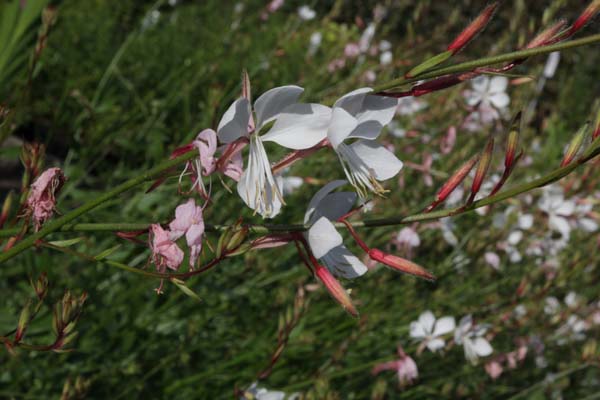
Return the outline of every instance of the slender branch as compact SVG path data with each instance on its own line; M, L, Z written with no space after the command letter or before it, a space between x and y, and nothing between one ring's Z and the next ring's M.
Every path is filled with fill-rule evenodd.
M595 146L593 143L589 150L583 154L581 158L566 166L557 169L544 176L523 184L517 185L496 194L474 202L469 205L424 213L418 213L405 216L398 216L386 218L351 222L351 227L376 227L398 225L440 219L445 217L459 215L485 206L494 204L534 189L545 186L561 179L600 154L600 139ZM147 229L151 223L103 223L97 224L90 223L86 224L66 224L56 231L88 232L93 231L133 231ZM251 233L259 234L300 232L307 230L309 226L302 224L250 224L246 226ZM204 229L208 232L220 232L231 227L228 225L215 225L207 224ZM0 237L11 235L16 230L10 229L0 230ZM335 222L336 227L343 228L347 226L341 222Z
M377 92L394 88L406 84L411 83L425 79L430 79L454 73L470 71L476 68L515 60L553 52L600 42L600 33L582 38L550 45L522 50L502 54L478 59L454 65L442 68L438 68L426 73L421 74L414 78L409 78L401 77L375 87L373 90Z
M81 206L59 218L49 222L39 231L25 238L10 249L0 254L0 263L1 263L15 256L33 245L39 240L52 233L60 229L65 225L82 215L124 192L153 178L163 172L169 169L198 156L196 152L190 152L171 160L168 160L149 170L123 183L94 199L89 201Z

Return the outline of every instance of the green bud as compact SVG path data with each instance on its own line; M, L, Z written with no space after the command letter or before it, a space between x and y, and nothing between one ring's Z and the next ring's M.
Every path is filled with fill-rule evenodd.
M20 342L24 335L29 323L31 315L31 301L28 301L22 310L19 319L18 324L15 335L15 342Z

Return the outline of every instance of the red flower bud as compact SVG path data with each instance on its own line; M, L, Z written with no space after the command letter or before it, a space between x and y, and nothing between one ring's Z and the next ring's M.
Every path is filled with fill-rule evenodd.
M354 317L358 317L358 312L354 306L348 294L337 279L333 276L327 268L319 264L315 264L315 273L317 277L324 285L334 299L348 312Z
M431 281L435 280L435 276L422 267L406 259L389 254L374 248L369 250L368 254L370 258L383 264L395 270L405 273L423 278Z
M467 45L474 37L476 35L484 29L493 15L498 5L498 2L494 2L486 7L471 24L468 25L454 40L446 49L455 53L459 51Z
M466 177L479 159L479 155L475 155L458 169L444 184L437 193L436 198L432 204L425 209L425 212L429 212L446 200L446 199Z
M560 166L563 167L571 163L575 157L582 146L588 132L589 123L587 123L582 127L580 128L571 141L565 153L562 161Z
M494 142L493 138L490 138L487 144L485 149L480 158L471 189L471 194L467 202L469 204L473 201L476 195L481 188L484 179L487 174L491 162L493 151L494 146Z
M571 36L579 30L589 22L600 10L600 0L593 0L584 11L580 15L568 31L567 36Z
M546 45L552 43L555 38L560 31L567 25L567 21L565 19L561 19L554 24L537 35L527 44L526 49L529 49Z

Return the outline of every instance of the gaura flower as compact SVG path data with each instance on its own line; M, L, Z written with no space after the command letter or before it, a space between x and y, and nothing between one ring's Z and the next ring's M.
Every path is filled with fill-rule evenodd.
M60 168L49 168L40 175L32 184L29 193L26 204L28 212L32 216L36 231L40 229L41 225L53 215L56 204L56 200L55 196L61 188L66 180Z
M398 359L394 361L390 361L375 365L372 371L372 375L376 375L383 371L388 370L396 371L400 387L403 387L413 383L418 377L418 369L414 360L403 351L402 347L398 346Z
M327 137L339 158L349 182L354 186L362 200L366 197L369 191L382 196L386 191L378 182L389 179L398 173L403 165L399 159L382 145L375 142L383 127L392 120L398 103L397 99L369 94L373 90L370 88L361 88L347 94L336 101L332 110L331 119L327 132ZM357 139L349 144L344 142L351 139Z
M445 340L440 337L454 330L455 326L455 322L454 317L446 316L441 318L436 321L436 319L431 311L427 310L420 315L418 320L410 323L410 336L415 339L420 340L430 351L435 352L441 349L445 346Z
M282 400L286 399L289 400L293 400L298 398L298 394L292 394L287 396L285 392L268 390L264 388L258 387L258 383L254 382L250 387L241 394L239 400Z
M241 175L237 188L239 195L248 206L265 218L272 218L278 214L283 203L283 198L280 188L272 174L271 167L264 146L263 141L272 141L284 147L296 150L311 148L325 138L325 133L330 114L329 108L318 104L302 104L296 102L304 90L297 86L284 86L268 90L254 102L254 117L250 105L249 96L240 98L234 102L224 114L218 126L217 133L222 143L230 143L242 137L249 138L249 156L246 170ZM275 121L270 129L266 125ZM268 131L261 135L263 128Z
M188 202L178 206L175 211L175 219L169 224L170 232L169 236L170 240L174 241L185 235L187 244L190 249L189 263L191 268L194 268L197 259L202 249L202 239L205 229L203 218L203 212L202 207L196 205L194 199L189 199Z
M310 225L306 237L313 255L322 262L332 274L350 279L360 276L367 272L367 267L343 245L343 239L332 223L350 211L356 200L356 194L351 192L331 192L348 182L341 180L337 180L327 184L316 193L310 202L304 218L304 223Z
M463 345L465 356L465 358L473 364L477 363L479 357L485 357L489 355L493 352L493 349L489 342L483 337L487 331L487 327L480 325L473 325L471 315L467 315L460 320L458 328L455 330L454 337L455 343Z
M510 98L506 92L508 81L507 77L497 76L490 78L486 76L479 76L471 81L472 90L467 90L464 94L468 106L478 106L478 116L482 123L487 124L500 118L499 111L504 111L510 102Z
M184 253L170 237L169 232L164 230L159 224L152 224L150 228L150 242L149 244L152 251L152 259L158 271L164 273L167 267L168 268L176 271L182 262L184 257Z

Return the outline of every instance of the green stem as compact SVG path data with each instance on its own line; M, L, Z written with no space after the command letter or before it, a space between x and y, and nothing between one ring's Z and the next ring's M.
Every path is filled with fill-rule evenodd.
M409 78L401 77L380 85L373 88L375 92L391 89L406 84L421 80L434 78L454 73L469 71L479 67L497 64L549 53L600 42L600 34L595 34L583 38L535 48L516 51L495 56L487 57L450 66L442 68L438 68L413 78Z
M49 234L59 230L65 225L80 216L97 207L107 201L126 191L155 177L161 173L193 158L198 156L196 152L190 152L176 158L166 161L151 169L123 183L88 202L76 209L55 220L49 222L39 231L27 237L8 250L0 254L0 263L1 263L15 256L33 245L39 240L43 238Z
M600 154L600 141L597 146L592 146L580 159L566 166L559 168L544 176L526 183L521 184L500 192L496 194L474 202L468 206L464 206L425 213L418 213L407 216L398 216L387 218L351 222L351 227L376 227L398 225L440 219L445 217L459 215L485 206L494 204L537 188L542 187L561 179ZM99 231L133 231L147 229L151 223L89 223L85 224L66 224L56 231L86 232ZM248 224L249 232L257 234L286 233L304 231L310 227L302 224ZM220 232L230 227L229 225L215 225L207 224L205 228L207 232ZM19 229L0 230L0 238L14 234ZM342 228L346 227L345 223L337 222L335 227Z

